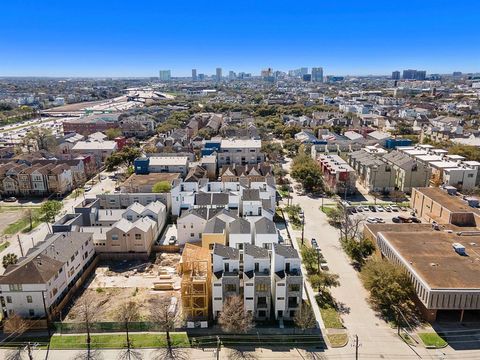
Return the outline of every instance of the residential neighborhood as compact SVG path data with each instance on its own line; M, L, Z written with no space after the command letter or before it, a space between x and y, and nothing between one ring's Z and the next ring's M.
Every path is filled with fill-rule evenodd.
M480 74L470 63L457 70L458 57L444 55L467 33L462 24L448 28L460 18L479 14L462 7L448 20L431 22L445 6L399 7L395 14L385 15L384 4L345 5L291 4L287 12L280 3L273 6L222 3L229 13L198 4L169 4L120 3L108 7L101 2L86 9L64 4L56 10L64 16L70 8L68 29L61 23L53 34L32 33L36 48L64 47L66 42L84 48L76 39L85 31L76 19L94 20L88 42L98 58L99 70L84 72L97 61L89 57L73 71L46 72L32 77L0 72L0 359L170 359L480 359L480 340ZM453 37L433 43L427 55L450 61L450 65L420 62L418 48L403 48L404 55L397 55L400 33L410 32L412 14L422 15L422 26L436 38L439 32ZM385 39L396 61L372 51L371 44L380 31L395 23L403 28ZM344 41L336 43L315 31L321 25L330 34L338 17L343 26L358 24ZM248 59L242 37L225 44L237 26L248 36L266 39L249 49L256 62ZM285 28L298 36L271 43L272 33L282 33ZM333 54L341 48L351 53L333 61L315 45ZM39 23L61 21L44 15L37 3ZM474 60L475 28L467 40ZM113 44L118 47L108 62L100 63ZM218 34L213 52L206 31ZM183 37L194 23L197 40ZM364 47L369 49L368 64L359 60ZM299 56L306 43L312 56ZM22 42L4 58L14 58ZM109 22L118 17L121 29ZM19 34L9 31L8 42ZM361 47L348 45L361 39Z

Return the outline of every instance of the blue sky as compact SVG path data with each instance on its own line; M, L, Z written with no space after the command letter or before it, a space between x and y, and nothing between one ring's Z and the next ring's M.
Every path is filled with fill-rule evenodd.
M480 0L419 0L415 1L375 0L286 1L254 0L197 1L145 0L66 0L62 1L42 0L3 0L0 15L0 76L156 76L159 69L171 69L174 76L190 75L191 68L197 68L198 73L212 74L217 66L221 66L226 74L229 70L259 73L263 67L285 70L301 67L323 66L326 74L388 74L393 70L411 68L424 69L430 73L460 71L469 72L480 71L480 30L479 24Z

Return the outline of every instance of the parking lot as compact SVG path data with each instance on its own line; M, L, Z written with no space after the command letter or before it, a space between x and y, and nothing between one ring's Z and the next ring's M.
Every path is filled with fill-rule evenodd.
M360 218L365 220L365 222L374 223L415 222L419 222L420 220L412 215L412 209L405 207L385 205L350 205L349 210L354 218ZM395 218L399 220L391 220Z

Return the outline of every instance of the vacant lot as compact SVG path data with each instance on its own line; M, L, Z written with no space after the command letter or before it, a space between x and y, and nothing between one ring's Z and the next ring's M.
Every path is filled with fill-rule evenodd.
M82 298L89 297L96 310L96 321L103 322L116 321L120 306L127 301L134 301L139 305L140 321L148 321L151 307L157 305L165 299L177 305L176 311L180 312L180 279L176 273L176 265L180 257L178 254L162 254L155 263L145 262L115 262L100 265L92 277L86 284L86 289L66 311L65 322L80 322L79 307ZM161 281L171 282L174 290L153 290L154 284ZM161 273L163 280L159 280Z
M15 223L22 218L24 211L20 209L13 209L11 210L7 208L9 207L0 207L0 215L2 219L2 221L0 221L0 234L4 234L6 229L10 226Z

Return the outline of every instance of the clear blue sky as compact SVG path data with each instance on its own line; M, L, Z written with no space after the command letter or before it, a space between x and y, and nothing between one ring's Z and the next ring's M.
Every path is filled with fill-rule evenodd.
M174 76L190 75L191 68L197 68L199 73L213 74L217 66L222 67L225 75L229 70L258 73L264 67L285 70L301 67L323 66L326 74L388 74L393 70L411 68L424 69L430 73L460 71L469 72L480 71L480 1L476 0L374 0L318 0L314 1L226 0L222 1L156 0L66 0L62 1L40 0L6 0L2 2L0 16L0 76L156 76L159 69L171 69Z

